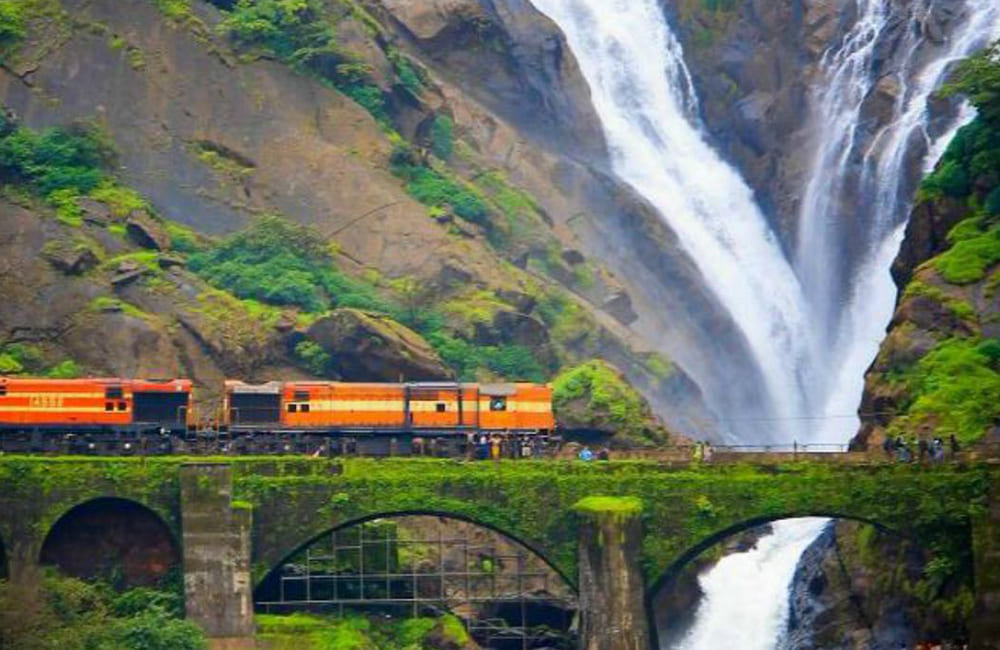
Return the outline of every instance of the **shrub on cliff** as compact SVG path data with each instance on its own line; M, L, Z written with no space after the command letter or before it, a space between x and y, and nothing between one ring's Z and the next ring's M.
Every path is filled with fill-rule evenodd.
M86 125L75 125L70 127L49 129L39 132L22 127L15 129L0 139L0 182L28 185L42 197L51 197L58 192L66 190L79 194L84 194L96 188L106 176L102 170L112 159L113 151L106 139L93 127Z
M380 297L370 285L350 277L335 268L328 245L320 234L309 228L277 217L265 217L247 229L228 238L210 250L192 255L189 261L189 267L214 285L244 299L253 299L272 304L296 306L310 312L320 312L331 307L353 307L387 312L392 306Z
M893 423L891 432L913 434L925 423L933 423L937 435L945 436L953 434L962 442L969 443L979 440L1000 414L1000 347L994 339L984 341L977 338L950 338L940 343L914 365L898 374L896 379L905 386L908 400L907 415L897 418Z
M951 82L946 89L947 93L965 94L976 107L984 120L996 123L1000 122L1000 40L960 64Z
M0 63L4 60L6 51L26 36L26 28L24 16L18 0L0 0Z

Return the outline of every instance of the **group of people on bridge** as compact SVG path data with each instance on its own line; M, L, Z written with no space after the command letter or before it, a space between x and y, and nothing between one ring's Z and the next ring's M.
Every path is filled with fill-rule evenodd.
M898 462L908 463L918 461L922 464L926 462L939 463L945 461L945 443L941 437L936 437L929 441L925 438L914 436L908 441L901 435L896 437L887 435L882 446L884 452L888 458L894 459ZM955 457L959 450L959 444L954 434L949 437L948 446L951 457Z

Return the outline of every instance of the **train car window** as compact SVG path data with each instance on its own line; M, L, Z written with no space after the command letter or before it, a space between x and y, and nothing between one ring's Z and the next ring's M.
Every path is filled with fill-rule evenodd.
M297 412L298 408L297 409L297 404L288 404L287 407L287 411L291 413L293 413Z
M445 403L437 403L436 406L436 412L446 412L447 408Z
M302 404L300 408L300 412L307 413L310 411L310 405L308 404Z
M306 391L294 391L294 401L309 401L309 393Z
M117 410L120 411L125 411L127 410L127 406L126 402L118 402L117 405Z
M490 411L506 411L507 405L507 401L505 397L493 397L490 402Z
M114 410L114 403L112 402L106 402L105 405L105 411L110 412Z
M123 398L123 388L120 386L111 386L106 388L105 395L106 399L119 399Z

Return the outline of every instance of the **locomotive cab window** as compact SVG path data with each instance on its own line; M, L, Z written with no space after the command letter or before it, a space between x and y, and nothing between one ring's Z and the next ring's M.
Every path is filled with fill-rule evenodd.
M506 411L507 407L507 401L505 397L493 397L490 401L490 411Z
M114 403L112 402L106 402L105 405L104 409L106 412L110 412L114 410Z
M294 400L300 402L309 401L309 393L306 391L294 391Z
M310 411L310 405L307 403L305 403L300 405L300 412L305 413L311 412Z
M287 411L290 413L295 413L298 411L297 404L288 404L287 407Z
M436 412L440 413L445 412L446 412L447 408L445 403L440 402L436 404Z
M0 384L0 397L8 395L7 394L7 388L6 384Z
M117 410L120 411L124 411L128 408L126 402L118 402L117 406Z
M122 386L111 386L106 388L105 395L106 399L120 399L124 397L123 390Z

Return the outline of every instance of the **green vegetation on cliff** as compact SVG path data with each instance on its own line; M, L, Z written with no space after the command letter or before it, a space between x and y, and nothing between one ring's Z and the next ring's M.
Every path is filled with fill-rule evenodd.
M347 275L335 268L329 246L318 233L311 229L277 217L264 217L246 230L238 233L206 251L191 255L188 261L189 267L217 287L228 290L239 298L252 299L276 305L297 306L308 312L320 312L332 307L348 307L388 311L390 305L378 296L370 285Z
M203 650L206 646L204 635L196 625L183 620L183 598L178 589L161 591L147 588L138 588L119 593L102 583L89 583L51 573L44 576L40 592L22 592L12 584L0 580L0 637L6 650Z
M4 62L6 51L26 36L26 22L21 8L16 0L0 0L0 63Z
M325 3L315 0L239 0L225 18L221 27L243 50L269 54L299 69L304 70L328 82L366 109L383 125L389 126L390 120L382 91L375 82L371 67L358 56L340 45L334 28L340 19L357 11L351 3L342 1ZM402 55L398 55L394 69L403 77L399 82L411 91L419 88L419 80L413 68ZM364 23L371 28L378 24L368 19Z
M620 372L605 362L598 360L592 360L566 370L553 380L553 407L560 422L567 427L603 431L615 434L618 439L637 444L661 444L667 441L668 433L652 413L648 405L639 393L627 383Z
M904 406L906 414L897 418L890 430L899 433L917 430L921 424L932 423L939 434L954 434L964 443L972 442L981 437L986 428L992 425L1000 404L1000 344L994 339L983 341L977 338L949 338L941 342L915 364L900 372L895 378L905 386L909 399Z
M957 133L933 173L924 180L918 194L917 219L928 219L924 212L952 226L936 255L917 268L902 297L896 324L869 380L869 392L881 400L880 410L890 412L884 432L889 435L955 435L966 444L980 439L995 423L1000 411L1000 344L986 333L985 327L997 319L992 298L997 282L987 279L1000 261L1000 42L963 63L944 93L965 94L980 112L976 119ZM948 312L936 311L935 302Z
M15 124L0 111L0 182L24 187L59 208L61 213L78 217L73 203L76 198L97 189L106 176L103 170L113 157L113 150L107 140L95 126L81 124L38 132Z

